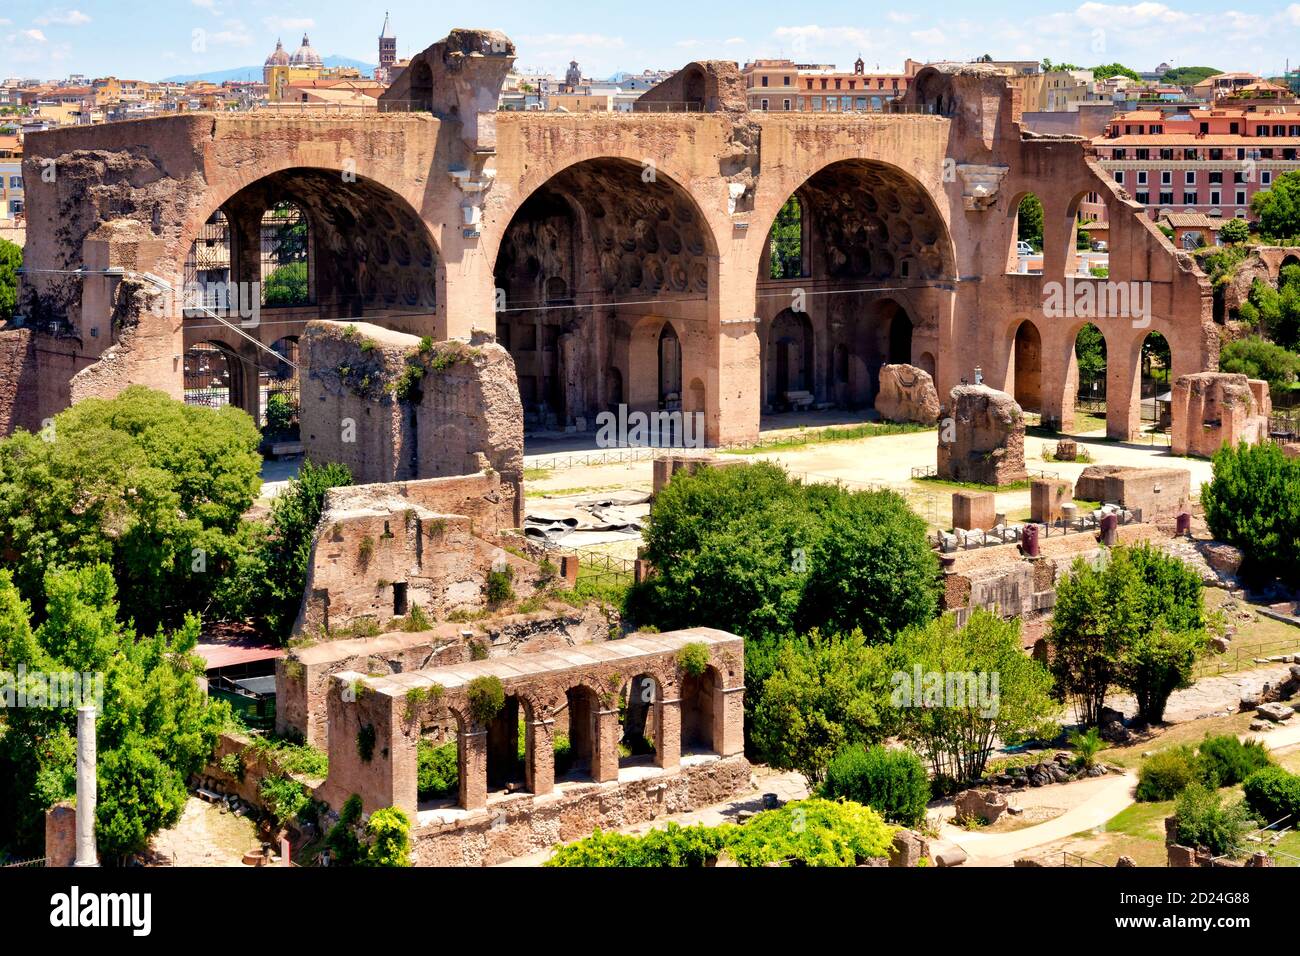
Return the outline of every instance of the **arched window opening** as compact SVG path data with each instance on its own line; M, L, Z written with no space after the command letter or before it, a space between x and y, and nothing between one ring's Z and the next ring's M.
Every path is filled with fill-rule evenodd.
M268 307L302 306L311 304L312 298L310 259L310 229L307 216L300 206L290 201L279 201L264 212L261 222L261 304Z
M805 275L805 266L803 252L803 213L799 198L793 194L781 208L772 227L769 239L770 278L775 279L799 278Z

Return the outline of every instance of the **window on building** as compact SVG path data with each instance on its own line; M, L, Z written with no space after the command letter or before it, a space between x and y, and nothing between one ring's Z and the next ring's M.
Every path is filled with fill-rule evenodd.
M1171 191L1160 191L1160 205L1172 205L1174 201L1174 193Z
M1112 153L1112 158L1116 160L1122 160L1126 159L1126 149L1120 148L1115 148Z
M1136 160L1148 160L1150 157L1150 150L1146 148L1138 148L1136 151Z
M1261 171L1261 186L1267 186L1271 185L1272 179L1272 171L1268 170Z
M1163 170L1161 173L1161 185L1172 185L1172 171L1168 170Z
M1199 132L1203 134L1209 134L1209 123L1204 121L1199 123Z
M1234 177L1233 181L1238 184L1246 182L1245 171L1235 171L1233 175Z
M1184 192L1183 197L1183 203L1186 205L1196 205L1197 201L1197 194L1194 190L1189 192Z
M813 96L811 99L811 111L822 111L822 98L819 96Z
M760 100L762 111L768 111L769 107L769 101L766 97Z
M790 87L790 76L783 76L783 86Z
M1219 170L1208 172L1209 182L1211 185L1222 184L1223 180L1223 172Z
M1138 191L1136 194L1136 201L1140 204L1146 205L1150 203L1149 194L1147 191Z
M1114 172L1114 181L1118 184L1123 184L1125 180L1125 175L1123 170L1118 170Z
M1173 160L1173 148L1160 148L1160 160Z
M1223 156L1223 150L1220 148L1210 148L1209 153L1209 160L1216 161L1222 160Z
M1183 154L1183 159L1190 161L1196 161L1198 158L1196 149L1184 149Z
M1243 189L1244 190L1236 190L1235 195L1236 195L1235 202L1238 205L1244 205L1247 201L1247 191Z
M1218 206L1221 202L1221 191L1217 190L1211 190L1210 197L1210 204L1213 206Z
M1192 170L1187 170L1185 173L1185 185L1192 185L1196 183L1196 171Z
M783 111L791 111L791 99L787 98L783 100Z
M764 74L761 78L761 87L769 87L769 77Z
M1238 135L1240 132L1240 124L1234 121L1230 123L1230 127L1229 131L1231 135Z
M1145 170L1141 170L1137 172L1137 183L1139 186L1148 184L1148 172Z

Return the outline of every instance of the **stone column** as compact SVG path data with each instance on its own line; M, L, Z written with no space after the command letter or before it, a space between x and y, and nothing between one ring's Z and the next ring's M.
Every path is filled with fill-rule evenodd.
M526 721L527 749L525 764L526 784L529 791L536 795L548 794L554 790L554 719L541 719Z
M459 731L458 761L459 783L459 803L462 808L470 810L486 807L487 789L487 731L475 725L474 729Z
M1112 348L1111 343L1112 336L1107 336L1107 394L1107 437L1127 442L1140 432L1140 409L1139 405L1140 383L1140 360L1141 338L1137 340L1135 348L1132 342L1126 342L1124 348ZM1139 332L1130 335L1145 335Z
M76 793L76 860L74 865L78 867L97 867L98 863L95 836L95 821L97 801L96 711L94 706L83 706L78 709L77 724Z
M618 777L619 751L618 749L620 728L617 709L602 709L597 711L593 722L595 726L595 737L592 748L591 769L592 779L597 782L617 781Z
M655 706L658 712L656 721L657 737L655 741L655 766L668 770L680 767L681 745L681 697L661 699Z

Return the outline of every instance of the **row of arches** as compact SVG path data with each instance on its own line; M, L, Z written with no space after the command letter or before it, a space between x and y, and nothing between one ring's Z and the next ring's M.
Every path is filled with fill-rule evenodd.
M1089 272L1090 259L1084 254L1091 250L1092 235L1089 230L1090 224L1104 228L1106 235L1100 238L1108 242L1109 228L1099 220L1106 203L1098 192L1079 192L1063 207L1068 228L1062 231L1052 219L1049 205L1045 205L1037 194L1028 191L1015 196L1008 204L1010 224L1006 271L1010 273L1042 275L1049 252L1060 252L1066 274Z
M269 347L279 360L246 345L235 346L223 341L203 340L188 346L183 356L184 400L189 404L213 408L231 406L247 410L259 425L280 438L295 438L299 407L298 336L290 335L274 340Z
M584 683L574 684L552 699L535 699L525 694L508 694L501 709L483 726L453 708L448 711L450 722L438 721L421 729L422 738L444 748L456 747L455 782L443 790L419 795L421 810L459 807L473 810L500 794L523 792L541 794L567 783L612 781L646 767L673 768L680 764L724 753L724 677L712 664L699 675L682 674L677 681L666 681L660 674L644 671L622 681L615 691Z

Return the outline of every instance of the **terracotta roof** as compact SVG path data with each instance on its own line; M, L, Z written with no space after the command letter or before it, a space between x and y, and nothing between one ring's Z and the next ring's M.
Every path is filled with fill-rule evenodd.
M194 652L204 659L207 671L234 665L284 657L286 652L283 648L236 643L198 643Z
M1121 135L1117 137L1100 136L1091 140L1095 146L1156 146L1178 148L1194 148L1216 146L1246 147L1252 149L1300 146L1300 137L1259 137L1236 134L1198 134L1193 131L1178 131L1169 133Z
M1160 219L1172 228L1205 228L1217 231L1224 221L1212 219L1204 214L1195 212L1189 213L1167 212L1161 215Z

